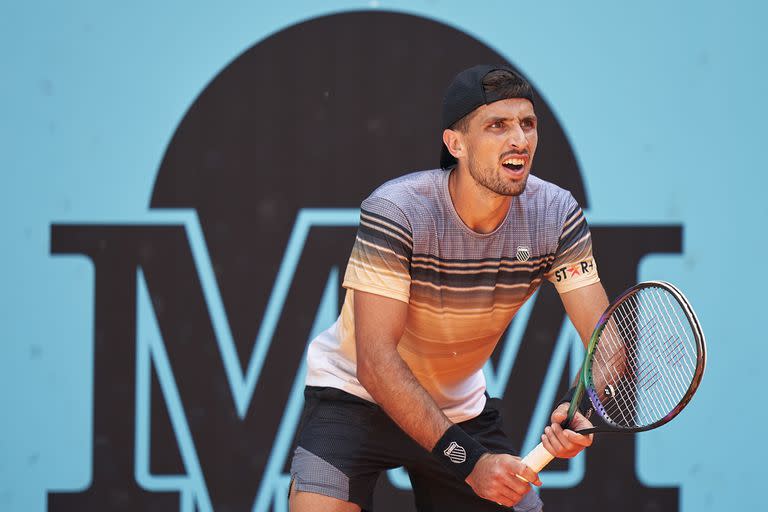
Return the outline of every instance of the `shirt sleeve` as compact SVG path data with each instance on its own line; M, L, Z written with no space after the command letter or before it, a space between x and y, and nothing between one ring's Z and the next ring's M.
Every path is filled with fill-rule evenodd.
M413 239L410 223L402 211L393 203L383 198L371 197L362 202L359 228L344 277L343 287L373 293L409 303L411 278L411 262L413 247Z
M577 289L600 281L596 264L593 257L591 234L581 207L569 193L564 210L566 213L563 217L555 258L549 271L545 274L547 279L554 284L558 292L562 293Z

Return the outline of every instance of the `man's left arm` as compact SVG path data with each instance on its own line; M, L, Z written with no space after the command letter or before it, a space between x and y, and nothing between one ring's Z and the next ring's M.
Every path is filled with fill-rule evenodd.
M609 304L608 299L602 284L598 282L568 291L560 294L565 310L578 333L585 347L588 345L592 332L600 317ZM581 413L577 412L572 421L570 428L564 430L560 424L566 419L569 406L567 402L558 406L551 415L551 425L547 427L541 439L544 446L551 454L561 458L569 458L573 457L586 447L592 445L592 435L579 435L575 431L592 425Z

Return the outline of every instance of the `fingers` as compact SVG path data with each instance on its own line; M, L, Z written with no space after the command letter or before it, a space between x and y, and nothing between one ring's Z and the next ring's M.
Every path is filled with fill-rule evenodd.
M570 403L566 402L559 405L553 412L551 416L551 423L561 423L566 420L570 404Z
M560 425L557 423L553 423L552 426L545 427L545 431L541 438L542 443L547 451L557 457L567 457L567 453L561 441L553 430L554 425Z
M541 486L543 484L539 478L538 474L529 467L520 461L517 469L514 469L515 474L522 478L527 482L531 483L537 486Z
M526 493L530 491L530 481L536 485L541 485L538 475L517 458L506 454L491 454L482 456L466 481L473 489L478 496L508 507L512 506L519 502Z
M543 446L554 455L561 458L570 458L575 456L586 447L592 445L592 435L581 435L569 429L563 429L558 422L553 424L545 428L545 432L541 437Z
M570 429L565 432L572 432L572 434L568 434L572 442L586 447L591 445L593 441L593 435L591 434L586 435L580 434L576 431L588 429L594 426L590 421L579 412L578 410L571 423Z
M567 412L562 412L558 410L555 410L551 416L551 422L553 423L562 424L567 418Z
M499 481L510 491L518 494L522 496L530 490L530 484L542 485L537 473L523 463L520 458L508 455L503 455L502 464L504 471L504 478Z
M511 506L517 504L531 489L531 483L540 486L541 482L537 474L524 464L516 457L508 456L506 467L506 478L500 481L503 487L500 492L510 501L500 501L506 506Z
M523 495L510 491L503 491L498 493L495 499L491 499L498 504L507 507L512 507L522 500Z
M577 411L573 418L571 422L570 427L574 431L586 429L594 426L584 415Z
M573 431L574 430L566 429L565 428L564 433L570 443L574 445L577 445L583 448L591 445L593 441L593 434L584 435Z
M497 504L503 507L513 507L519 503L523 499L522 495L511 492L507 494L499 494L495 499L487 498L486 499L493 501ZM480 497L485 497L484 495Z

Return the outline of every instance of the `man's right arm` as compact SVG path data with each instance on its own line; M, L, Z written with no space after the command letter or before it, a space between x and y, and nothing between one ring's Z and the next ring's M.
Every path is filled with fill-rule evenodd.
M374 399L399 427L428 451L432 451L434 447L453 424L443 413L426 390L418 381L397 351L397 346L405 328L408 306L405 302L361 291L354 290L354 309L358 380ZM516 474L535 484L540 485L539 477L516 457L504 454L487 454L479 459L466 481L479 496L509 506L516 504L530 488L529 484L517 478Z

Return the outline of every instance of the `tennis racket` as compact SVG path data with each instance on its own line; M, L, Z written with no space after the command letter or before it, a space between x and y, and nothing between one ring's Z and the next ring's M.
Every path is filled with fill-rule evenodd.
M578 431L581 435L596 432L616 432L633 433L652 429L668 423L689 403L702 378L706 361L706 348L704 336L696 315L684 295L673 285L658 280L636 284L610 304L599 320L592 334L576 388L563 428L569 425L583 400L585 406L581 411L588 419L594 411L603 424ZM554 458L540 442L522 461L537 473Z

